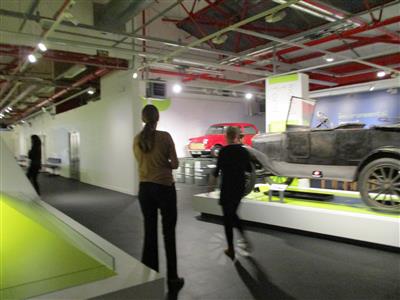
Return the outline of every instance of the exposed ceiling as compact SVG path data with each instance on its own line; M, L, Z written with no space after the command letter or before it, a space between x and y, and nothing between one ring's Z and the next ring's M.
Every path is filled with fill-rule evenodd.
M156 1L140 0L2 0L0 5L0 113L4 115L0 122L11 125L59 102L63 103L61 111L82 105L98 94L86 94L89 87L99 87L99 78L112 71L128 69L132 58L137 57L135 70L143 73L141 78L167 76L177 77L187 84L206 83L220 86L224 89L250 88L259 91L264 89L264 78L269 75L301 71L309 74L312 90L322 89L389 78L400 74L400 1L380 0L287 0L170 0ZM42 53L36 45L43 40L50 50ZM35 64L29 63L26 58L33 53L39 61ZM382 77L377 78L377 71L386 71ZM5 112L7 107L12 107L12 111Z

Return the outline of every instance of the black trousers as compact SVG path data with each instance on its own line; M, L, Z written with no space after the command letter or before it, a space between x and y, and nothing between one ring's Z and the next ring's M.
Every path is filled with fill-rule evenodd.
M223 215L224 228L228 246L228 248L232 250L234 249L233 238L233 228L235 227L239 230L242 235L244 235L242 224L240 219L237 214L237 210L240 204L241 196L233 195L230 196L226 195L222 195L220 203L222 207Z
M162 221L162 226L167 265L167 275L168 279L174 279L178 278L177 269L176 240L175 234L175 230L177 219L177 201L175 185L168 186L147 182L141 182L139 188L139 200L144 219L144 227L145 235L143 248L142 261L145 265L159 272L158 245L158 235L157 231L158 225L158 210L160 210Z
M28 178L32 184L37 193L40 195L40 189L38 184L37 179L39 173L40 167L33 166L29 166L26 174Z

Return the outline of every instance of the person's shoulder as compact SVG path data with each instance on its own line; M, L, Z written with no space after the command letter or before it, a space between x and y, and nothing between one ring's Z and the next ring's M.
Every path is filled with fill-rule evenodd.
M156 135L160 138L164 140L172 140L172 138L169 132L165 131L161 131L157 130L156 133Z

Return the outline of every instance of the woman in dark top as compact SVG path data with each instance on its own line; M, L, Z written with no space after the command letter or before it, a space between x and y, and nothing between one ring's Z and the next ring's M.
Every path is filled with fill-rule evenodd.
M250 158L248 151L241 145L239 128L235 127L228 127L226 131L227 146L223 147L219 154L216 169L214 173L214 177L218 177L220 170L222 175L220 190L220 199L219 204L222 206L224 226L228 247L225 251L225 254L233 260L235 255L233 240L233 227L237 228L243 237L237 245L243 249L244 253L248 254L249 250L249 245L245 238L241 222L236 212L240 203L241 199L244 195L245 189L245 171L251 171Z
M31 142L32 146L31 149L28 154L28 158L30 159L30 164L28 168L27 175L28 179L30 180L36 191L40 196L40 191L39 186L37 181L37 177L40 169L41 169L41 141L38 135L32 135L31 138Z

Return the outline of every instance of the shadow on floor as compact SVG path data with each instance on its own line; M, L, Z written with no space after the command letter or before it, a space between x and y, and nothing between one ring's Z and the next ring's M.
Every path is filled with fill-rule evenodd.
M266 274L258 264L255 260L250 257L246 259L248 260L250 267L249 266L250 272L240 263L241 262L236 260L235 267L241 279L244 283L252 295L256 300L269 299L273 299L294 300L295 298L287 294L282 290L271 282ZM251 273L255 274L252 277Z

